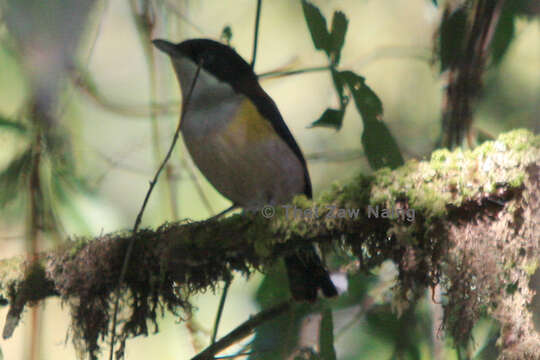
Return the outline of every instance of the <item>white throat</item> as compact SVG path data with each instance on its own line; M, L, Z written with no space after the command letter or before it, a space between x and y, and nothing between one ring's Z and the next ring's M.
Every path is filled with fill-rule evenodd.
M206 136L213 131L216 131L227 125L234 116L243 98L243 95L237 94L229 84L221 81L205 70L201 68L187 106L187 112L182 125L182 132L191 136L199 137ZM182 97L187 97L190 91L194 77L197 71L198 65L186 58L174 58L173 63L180 85L182 93Z

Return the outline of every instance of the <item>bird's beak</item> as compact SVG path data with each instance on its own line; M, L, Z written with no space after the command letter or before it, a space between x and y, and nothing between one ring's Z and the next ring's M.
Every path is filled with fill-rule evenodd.
M158 48L158 49L166 53L171 56L172 56L177 53L176 49L176 45L168 41L160 39L156 39L151 42Z

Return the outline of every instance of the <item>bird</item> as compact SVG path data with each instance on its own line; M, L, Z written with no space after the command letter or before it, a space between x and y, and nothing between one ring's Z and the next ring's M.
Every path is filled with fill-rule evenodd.
M179 127L186 147L195 165L217 191L232 202L234 207L240 207L248 211L258 210L265 206L278 206L289 203L295 195L303 194L311 199L312 189L308 169L301 150L284 121L274 101L262 88L251 66L231 47L210 39L191 39L176 43L161 39L154 39L153 44L170 57L184 99L184 115ZM337 290L314 247L311 243L308 248L298 250L284 257L292 297L298 301L315 302L320 288L325 297L337 296ZM185 103L189 93L189 104Z

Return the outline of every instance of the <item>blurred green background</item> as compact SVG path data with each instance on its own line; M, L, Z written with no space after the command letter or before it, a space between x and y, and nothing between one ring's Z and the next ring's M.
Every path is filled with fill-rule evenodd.
M144 11L143 2L115 1L74 2L58 1L44 2L41 8L28 8L33 1L2 1L0 29L0 118L24 124L29 121L25 110L29 96L44 97L55 104L52 125L69 143L54 155L73 160L77 186L63 188L63 197L47 199L56 224L52 235L44 231L38 249L50 249L59 240L75 235L94 235L131 228L157 164L169 146L179 113L180 94L168 57L149 48L149 38L165 38L175 42L200 36L219 40L225 25L232 28L231 44L246 60L251 57L256 0L205 1L158 0L150 2L151 36L141 34L132 15ZM433 42L442 11L428 0L331 0L314 2L329 20L336 9L345 13L350 23L339 69L350 69L363 76L384 103L384 120L393 133L405 158L423 158L429 155L440 133L441 102L444 84L433 59ZM352 106L348 108L341 131L308 127L328 106L338 107L338 100L328 71L262 80L262 86L275 101L308 160L315 197L331 184L370 169L361 149L362 120ZM487 69L484 94L475 114L475 127L493 136L518 126L540 131L540 21L521 19L516 22L515 37L500 66ZM392 359L395 340L403 326L384 305L395 272L389 263L361 283L371 282L371 290L379 288L382 295L371 295L380 306L366 316L356 304L335 311L335 330L342 333L335 343L338 359ZM256 73L284 69L291 70L327 65L324 54L315 50L304 18L300 1L276 0L263 2ZM216 192L194 168L180 143L174 153L168 175L162 177L143 218L143 226L152 227L182 218L203 219L227 207L230 203ZM209 337L200 332L194 337L178 319L168 313L160 323L160 334L128 341L127 359L187 359L195 353L193 342L207 343ZM69 327L69 313L56 298L42 305L40 359L74 359L73 345L65 342ZM27 209L24 196L0 208L0 258L7 258L24 253ZM254 297L263 276L256 274L247 280L238 275L233 282L220 329L222 336L259 309ZM421 324L436 313L427 296L412 315L410 333L420 350L416 358L431 359L434 355L430 344L431 324ZM0 169L4 169L29 145L25 135L2 126L0 130ZM29 310L11 340L0 340L0 347L5 359L28 359ZM209 291L194 298L194 320L206 330L211 331L220 293ZM480 350L491 332L490 322L484 321L475 329L475 342ZM153 104L170 104L152 120L151 109ZM440 359L454 359L456 355L446 343ZM81 88L82 74L94 84L90 90ZM342 331L338 330L356 315L358 320ZM1 307L0 319L5 319L7 307ZM54 190L55 173L47 184ZM34 94L41 88L55 93Z

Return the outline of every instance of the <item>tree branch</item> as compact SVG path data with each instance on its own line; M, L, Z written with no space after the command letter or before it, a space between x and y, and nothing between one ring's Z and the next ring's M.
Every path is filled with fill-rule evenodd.
M216 354L252 334L256 328L258 326L288 311L291 307L291 301L287 301L276 305L255 315L222 338L217 342L212 344L207 348L191 359L193 360L213 360Z
M0 304L9 302L10 310L4 326L3 338L11 336L25 307L49 296L59 296L71 305L74 335L94 355L98 349L98 339L107 334L111 306L126 248L133 241L132 258L122 285L121 338L148 333L147 321L156 324L159 309L190 312L188 296L214 286L237 270L245 274L261 269L307 242L335 243L359 259L362 270L369 270L387 260L393 260L399 268L394 304L402 307L420 296L426 286L440 285L448 300L444 308L444 326L457 342L463 342L470 338L470 332L478 317L487 314L501 323L501 345L505 358L535 358L540 352L540 339L534 328L528 306L535 293L528 287L531 276L537 271L540 246L538 241L540 210L540 138L522 129L498 137L497 141L486 143L473 151L436 151L429 162L410 161L395 171L383 169L369 176L360 175L347 183L334 185L315 202L297 196L293 203L298 209L318 209L317 216L302 218L277 208L274 216L266 218L260 214L234 215L218 221L166 223L157 229L142 229L133 234L128 232L103 235L93 239L74 239L56 250L41 254L33 263L22 257L0 261ZM339 209L359 209L356 219L353 213L335 212ZM403 214L395 218L385 218L382 209L390 209L390 215ZM409 222L407 216L413 209L414 216ZM379 207L379 218L372 213Z

